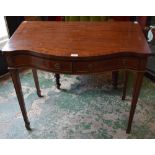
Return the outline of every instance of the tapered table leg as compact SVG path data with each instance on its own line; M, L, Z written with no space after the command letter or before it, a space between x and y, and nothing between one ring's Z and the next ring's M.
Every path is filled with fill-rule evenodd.
M33 76L35 84L37 90L37 94L39 97L43 97L41 94L40 85L39 87L39 82L38 78L37 71L36 69L32 69Z
M122 100L125 100L127 87L128 79L128 71L125 71L124 82L123 91Z
M31 130L30 125L30 123L28 119L27 112L25 106L25 104L23 96L21 84L19 76L19 73L17 69L11 69L10 72L14 86L16 92L20 107L23 117L25 123L25 127L29 130Z
M137 72L137 74L134 85L133 93L131 105L130 113L128 122L128 126L126 132L126 133L130 133L131 129L131 127L135 111L136 106L138 99L140 91L141 86L142 84L144 73L140 72Z
M118 81L118 77L119 71L113 71L112 74L112 80L113 88L117 89Z
M55 74L56 82L57 89L60 89L61 84L60 83L60 74Z

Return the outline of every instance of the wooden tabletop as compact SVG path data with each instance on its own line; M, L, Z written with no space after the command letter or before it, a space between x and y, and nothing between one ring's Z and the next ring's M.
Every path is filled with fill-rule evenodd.
M6 45L3 49L4 52L12 52L14 51L19 52L23 51L27 52L31 51L48 55L68 57L73 56L83 57L96 56L106 55L125 52L141 54L150 54L150 49L146 40L139 25L140 24L135 24L131 22L71 22L61 22L29 21L24 21L18 28Z

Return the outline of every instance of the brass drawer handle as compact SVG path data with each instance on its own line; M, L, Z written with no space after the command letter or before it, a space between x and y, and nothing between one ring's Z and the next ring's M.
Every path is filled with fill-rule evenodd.
M54 66L56 70L60 70L61 69L61 65L59 63L55 63Z

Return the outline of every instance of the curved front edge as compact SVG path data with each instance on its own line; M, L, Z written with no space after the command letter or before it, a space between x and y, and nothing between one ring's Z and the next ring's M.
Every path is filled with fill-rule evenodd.
M7 58L8 66L11 68L24 68L22 67L37 68L43 70L44 70L57 73L74 74L81 74L98 73L107 71L118 70L124 69L127 70L144 71L146 66L147 56L145 57L131 56L115 56L103 57L96 59L87 59L83 60L77 59L60 59L60 57L57 61L57 59L41 57L36 56L32 55L27 55L22 54L18 55L13 55L9 56L9 55L5 58Z
M144 72L145 70L147 59L147 57L143 57L127 56L121 56L119 57L103 58L99 60L94 60L88 61L90 60L84 61L77 61L73 62L73 73L76 74L81 74L94 73L98 73L107 71L122 70L131 70L135 71Z
M57 60L49 59L35 56L29 55L15 55L13 56L7 56L7 60L9 68L26 68L24 67L31 68L35 68L47 71L58 73L66 73L71 74L72 72L72 63L71 61Z

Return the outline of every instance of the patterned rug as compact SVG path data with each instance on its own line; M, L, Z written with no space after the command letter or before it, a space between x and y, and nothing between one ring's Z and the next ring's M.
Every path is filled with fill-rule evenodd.
M31 138L35 139L42 138L48 139L59 138L99 139L124 138L155 138L155 84L145 78L143 84L133 123L131 134L126 134L126 129L130 107L132 87L132 76L130 76L127 99L124 101L121 100L122 90L122 80L119 81L118 89L113 89L111 82L111 74L79 76L61 75L61 90L56 89L55 80L53 74L41 71L38 71L39 80L41 89L44 96L42 99L37 96L32 76L31 69L21 74L21 79L23 91L29 118L31 123L32 131L27 131L25 128L22 116L19 108L18 103L12 82L10 78L0 81L0 138Z

